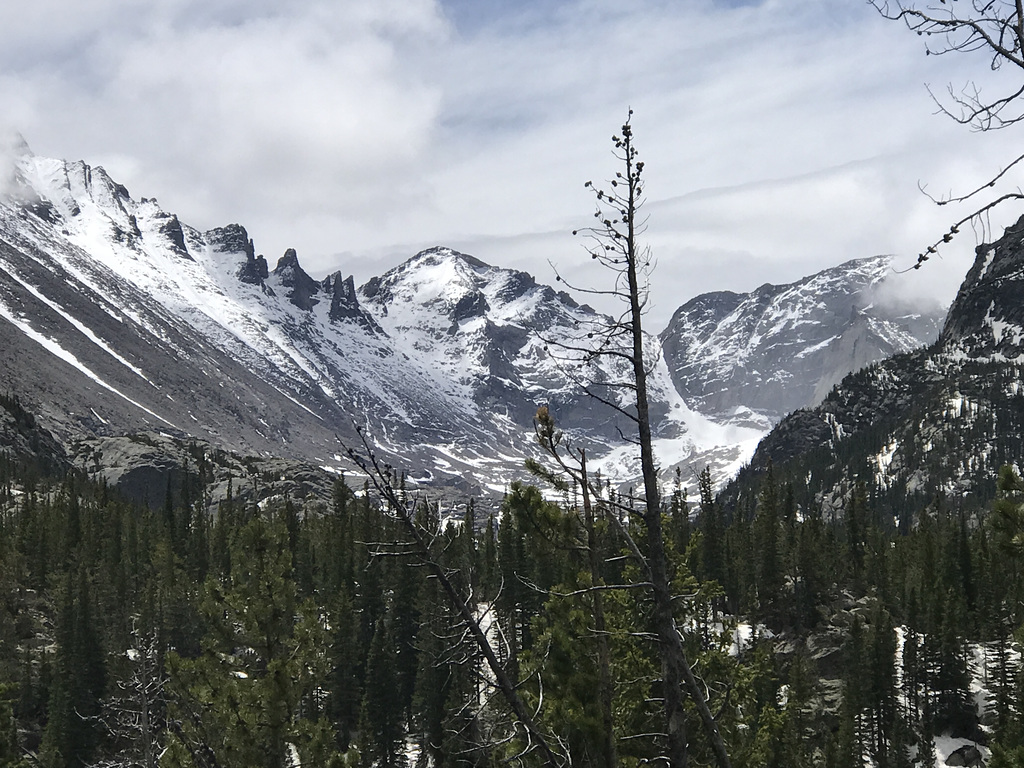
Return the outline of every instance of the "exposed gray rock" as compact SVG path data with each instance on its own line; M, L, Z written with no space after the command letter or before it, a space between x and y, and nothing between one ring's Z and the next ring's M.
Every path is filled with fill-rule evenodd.
M984 765L983 757L981 752L976 745L970 744L962 746L951 753L945 760L946 765L951 767L962 767L973 768Z
M234 255L245 254L246 260L239 268L236 274L239 280L244 283L262 286L269 274L268 265L264 256L255 254L254 244L243 226L233 223L221 228L217 228L207 231L203 236L206 242L214 253Z
M205 503L207 512L215 514L218 504L230 496L242 505L266 504L289 499L310 509L329 506L336 476L308 463L271 458L247 457L224 451L202 441L176 439L157 432L146 432L131 435L89 438L75 445L72 463L95 480L102 480L129 500L154 508L163 507L170 493L172 504L180 504L186 489L194 503Z
M311 310L320 301L315 297L319 291L320 285L305 272L299 264L295 249L289 248L281 258L274 270L274 275L288 291L286 293L287 298L296 306L307 311Z
M374 319L362 309L359 303L353 276L343 277L339 271L327 277L321 284L322 290L331 296L331 304L329 312L329 319L334 322L348 321L358 323L371 332L377 334L383 334L383 331Z
M457 329L457 323L476 317L482 317L490 308L485 296L480 292L470 292L461 297L450 310L450 316Z
M0 454L5 453L21 461L27 461L35 464L44 472L50 474L61 473L70 467L70 462L62 445L44 428L40 425L34 415L23 407L18 399L9 395L0 395Z
M944 346L963 350L972 357L990 357L996 354L1008 359L1018 358L1024 351L1024 216L1013 225L1007 228L1001 238L993 244L979 246L976 251L976 259L965 279L949 312L941 337Z
M936 338L944 312L936 306L933 311L912 313L872 304L872 292L890 272L887 257L854 260L787 285L764 285L749 294L719 292L700 295L680 307L661 336L665 358L676 387L687 403L705 413L727 415L744 406L764 414L774 421L797 409L817 404L845 375L878 360L913 349Z
M0 219L0 256L9 271L0 270L0 303L17 313L34 336L27 335L20 326L0 319L0 391L16 394L61 444L71 444L85 436L156 430L184 438L190 434L242 453L275 453L286 457L331 455L339 450L338 436L355 441L350 421L340 418L329 427L315 412L335 407L320 389L282 397L283 384L268 382L255 370L241 345L232 350L216 347L195 328L175 318L131 284L100 268L93 258L70 250L81 275L72 273L26 243L13 247ZM39 338L52 339L57 355L41 344ZM90 286L94 284L103 285L102 295ZM24 286L40 286L34 293Z
M185 235L181 224L176 215L170 214L163 216L164 220L159 226L159 231L167 240L175 251L181 255L190 258L185 241Z
M246 262L239 267L237 274L238 279L242 282L261 286L269 275L269 268L266 259L262 254L257 257L249 253L247 256Z
M217 253L244 254L251 259L255 254L253 241L249 237L246 229L237 223L233 223L222 227L209 230L203 235L213 251Z

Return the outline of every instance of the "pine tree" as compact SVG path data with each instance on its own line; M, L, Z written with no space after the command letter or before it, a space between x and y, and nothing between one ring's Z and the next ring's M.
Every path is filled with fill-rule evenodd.
M870 712L870 735L874 758L882 766L894 761L895 754L894 749L895 732L899 726L900 713L896 695L896 636L891 617L882 605L876 601L872 608L870 619L870 634L866 657L868 671L866 698Z
M682 484L680 467L676 467L675 476L673 482L673 490L669 502L669 537L673 550L679 554L684 554L689 546L691 533L686 491Z
M724 559L724 527L722 523L720 510L714 499L713 485L709 466L704 468L699 474L698 479L700 513L699 520L702 531L702 570L704 578L716 581L721 585L726 585L726 575Z
M418 650L418 667L412 708L414 740L419 747L421 758L418 766L441 765L446 763L445 742L448 693L452 680L451 655L453 640L453 617L436 583L432 580L424 580L421 584L420 603L424 617L418 628L416 643Z
M860 616L855 614L844 649L845 664L844 675L842 728L849 730L843 732L843 740L840 745L840 752L846 752L856 764L866 754L866 740L862 714L869 703L870 688L866 662L866 644L864 626Z
M363 653L358 645L359 626L348 589L343 589L330 599L328 615L332 629L332 635L327 653L328 657L329 671L325 686L327 691L326 714L336 729L340 749L344 752L350 748L353 735L357 729L363 691L362 662Z
M967 651L962 632L966 625L966 612L961 599L951 590L947 590L941 616L937 624L937 635L934 639L934 654L936 669L931 684L935 697L933 715L935 728L939 732L949 731L954 735L966 735L973 732L976 721L976 713L970 700L969 687L970 676L967 664Z
M866 496L863 482L857 482L847 504L845 514L847 536L854 589L859 593L864 593L864 573L867 535L866 531L867 521Z
M546 720L567 744L573 766L608 766L609 758L606 743L606 725L599 693L601 689L600 668L592 636L592 618L589 611L582 609L581 600L554 596L547 602L537 622L540 632L531 661L537 664L537 673L542 679Z
M755 550L757 558L756 569L756 583L758 606L758 615L777 627L779 621L783 576L779 553L780 516L778 488L770 462L761 483L753 529L753 535L757 545Z
M480 582L482 598L489 601L493 600L500 586L500 576L498 572L497 539L498 526L495 516L492 512L488 517L486 525L482 533L482 541L480 547Z
M291 568L286 529L256 515L241 528L231 555L232 569L228 583L208 582L202 610L209 632L203 640L202 655L187 659L175 653L168 654L171 712L180 724L170 743L165 764L176 767L202 764L195 755L211 755L222 768L284 768L293 745L304 764L325 764L336 758L333 735L320 706L308 707L310 697L327 677L329 637L317 608L310 603L296 605L296 587L289 577Z
M393 561L390 577L391 584L390 629L394 642L394 671L403 722L409 722L418 666L418 651L415 642L421 618L421 612L418 603L422 570L410 567L406 562Z
M366 768L403 768L406 764L402 743L405 734L404 727L403 704L396 667L397 657L395 651L396 639L391 622L393 616L385 615L378 620L367 658L366 683L359 726L362 765Z
M530 506L544 503L536 488L523 486L514 481L503 502L503 522L499 529L497 551L500 571L504 577L494 605L508 645L508 663L512 677L518 677L519 657L522 650L532 645L531 617L536 614L540 596L525 583L534 576L523 529L530 518Z
M106 682L106 673L104 656L92 617L92 609L88 575L81 568L76 572L68 571L63 587L63 604L58 618L57 651L47 713L48 717L39 759L49 768L83 766L88 764L101 740L98 717Z
M31 764L24 754L19 744L17 729L17 722L14 711L14 695L13 686L9 684L0 684L0 768L28 768Z

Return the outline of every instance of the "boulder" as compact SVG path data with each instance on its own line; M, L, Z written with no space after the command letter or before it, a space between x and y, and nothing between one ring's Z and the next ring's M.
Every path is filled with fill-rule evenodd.
M973 744L969 744L961 747L951 753L948 757L945 762L947 766L972 768L983 765L983 758L981 753L977 746Z

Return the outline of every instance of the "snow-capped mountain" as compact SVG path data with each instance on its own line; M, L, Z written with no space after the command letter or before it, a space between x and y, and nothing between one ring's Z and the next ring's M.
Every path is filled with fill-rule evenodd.
M916 348L937 338L942 320L941 310L913 311L876 301L878 288L892 272L888 258L881 256L850 261L787 285L764 285L749 294L718 292L701 295L678 308L661 338L672 379L683 398L698 410L723 418L751 408L774 422L795 409L818 403L846 374L878 360Z
M362 427L391 462L406 469L414 481L499 490L521 472L522 459L532 450L532 416L544 403L572 439L586 442L605 475L626 483L634 476L626 423L611 409L585 396L583 380L616 380L614 364L600 360L585 364L563 353L605 318L523 272L502 269L446 248L429 249L358 288L339 272L318 280L305 273L294 250L288 250L272 269L242 226L234 224L200 233L147 197L136 200L101 168L35 156L22 144L0 187L8 192L0 201L0 388L19 394L53 432L67 442L91 435L150 430L197 437L236 451L301 459L340 469L344 446L359 442L354 427ZM784 408L762 390L802 348L811 359L826 339L876 333L876 314L846 312L834 300L789 302L785 290L765 288L761 299L714 294L685 304L662 335L666 353L654 365L650 385L660 461L666 470L683 463L687 480L708 462L721 478L739 466ZM870 269L839 268L827 282L832 293L853 299L880 277L880 260ZM859 353L829 357L829 375L868 358ZM788 313L791 325L764 332L772 313ZM808 297L825 287L809 278L801 294ZM915 331L911 327L898 342L909 344ZM728 380L728 396L712 395Z
M975 262L969 271L952 305L941 335L942 344L951 353L957 351L974 359L1017 360L1024 352L1024 218L1006 230L998 242L978 248Z

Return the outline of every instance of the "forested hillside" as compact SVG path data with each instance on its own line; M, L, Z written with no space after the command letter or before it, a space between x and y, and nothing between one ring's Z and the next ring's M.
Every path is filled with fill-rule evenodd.
M298 504L286 497L251 503L228 498L211 518L198 505L207 478L201 465L154 510L129 503L74 472L56 472L31 455L6 451L0 461L0 677L3 693L0 765L353 766L544 764L498 690L457 608L419 557L397 511L373 492L337 481L332 503ZM768 470L756 494L730 515L715 504L707 471L696 504L677 491L668 497L664 527L677 622L734 766L809 766L910 765L972 742L992 750L991 765L1017 765L1024 755L1020 642L1024 484L1007 469L994 513L965 513L938 496L912 524L901 525L860 486L839 516L796 502L802 490ZM395 476L392 497L411 505L434 559L456 587L562 765L640 766L663 753L657 644L646 629L651 606L624 533L639 523L620 510L633 502L614 494L586 517L578 489L546 496L533 486L513 485L496 514L477 514L472 500L448 510L406 494ZM689 761L700 766L714 759L693 701L686 702Z

